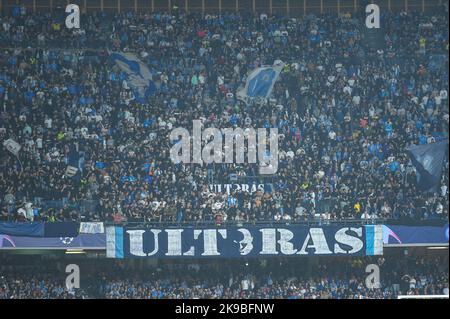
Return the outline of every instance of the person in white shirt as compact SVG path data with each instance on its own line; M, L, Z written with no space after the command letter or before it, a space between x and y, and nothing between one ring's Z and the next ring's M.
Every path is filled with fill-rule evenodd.
M246 278L242 280L241 283L241 287L243 291L245 291L249 290L250 283L248 279Z
M415 278L413 277L411 277L410 280L409 285L410 283L410 289L416 289L416 284L417 282Z
M441 196L444 197L446 196L447 192L447 187L446 185L442 185L441 188Z

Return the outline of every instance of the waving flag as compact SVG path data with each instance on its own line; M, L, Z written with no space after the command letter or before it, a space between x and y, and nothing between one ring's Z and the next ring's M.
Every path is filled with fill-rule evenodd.
M284 67L284 63L280 63L273 66L265 66L257 68L251 72L247 77L245 87L237 93L238 98L245 100L249 98L268 98L273 90L274 85L278 78L280 73Z
M416 168L418 179L418 186L419 190L426 192L430 191L433 192L437 191L441 177L446 153L447 153L447 141L446 141L423 145L414 145L408 148L407 151L415 168Z
M156 88L154 83L152 79L152 75L149 69L143 62L139 60L135 54L131 53L110 53L110 59L118 65L122 71L126 73L127 77L127 83L135 90L135 94L140 101L147 97L155 94Z
M21 149L21 145L14 141L15 140L9 139L5 141L4 140L3 146L15 156L17 157Z

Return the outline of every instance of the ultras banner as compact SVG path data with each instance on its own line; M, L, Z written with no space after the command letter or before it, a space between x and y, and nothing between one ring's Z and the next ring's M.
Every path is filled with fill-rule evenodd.
M252 257L307 255L383 255L383 245L382 226L365 225L356 227L328 226L319 227L299 226L271 227L213 228L145 228L136 229L120 227L110 227L106 228L107 236L107 258L163 258Z

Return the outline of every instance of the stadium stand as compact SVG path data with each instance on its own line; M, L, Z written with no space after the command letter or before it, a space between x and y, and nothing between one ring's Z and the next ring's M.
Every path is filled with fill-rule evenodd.
M448 4L444 1L382 1L381 30L366 30L364 0L296 1L223 0L73 1L82 7L81 29L67 29L63 0L37 1L0 0L0 299L425 299L448 298L448 206L449 60ZM200 120L203 128L278 129L278 171L262 175L258 163L210 164L174 163L170 150L178 140L170 136L176 127L194 132L194 120ZM248 84L263 66L270 71L260 78L271 93L265 98L249 98ZM70 263L82 267L81 288L67 288L65 266ZM370 288L366 281L368 264L379 267L381 276L378 288Z
M333 14L309 15L297 20L276 16L261 20L257 15L233 13L204 17L198 13L172 15L165 13L138 14L130 11L110 16L100 11L84 15L82 29L72 32L63 27L62 13L34 13L24 9L8 11L1 17L0 94L0 143L11 140L22 146L18 157L2 146L0 175L1 219L9 221L57 221L72 220L122 222L181 222L284 221L370 219L448 220L448 174L443 174L439 190L431 193L417 192L415 171L405 150L409 145L433 143L448 138L448 18L445 10L435 14L382 12L382 22L386 27L384 40L385 50L376 51L362 41L358 15L337 16ZM172 165L169 156L171 127L191 127L193 119L202 119L206 127L277 127L281 134L279 171L274 175L261 177L253 164ZM268 103L242 104L236 98L236 93L247 72L260 65L271 64L278 59L287 63ZM110 52L135 52L150 68L155 85L155 93L143 100L137 98L124 74L109 59ZM234 190L229 193L212 191L211 184L265 184L265 190L250 193ZM442 169L448 172L448 159Z
M25 260L9 257L0 267L0 299L40 298L44 299L63 298L148 299L309 299L395 299L399 296L422 297L437 295L448 295L448 253L430 257L425 254L403 257L399 254L377 258L334 258L326 257L315 264L308 264L307 260L285 259L251 260L245 263L239 260L230 261L226 263L220 262L198 263L169 263L153 266L140 267L126 262L107 263L103 261L89 262L83 261L83 270L90 269L88 278L84 277L83 289L66 290L64 272L53 268L25 265ZM381 276L381 287L377 289L367 289L365 282L365 266L371 263L379 264Z

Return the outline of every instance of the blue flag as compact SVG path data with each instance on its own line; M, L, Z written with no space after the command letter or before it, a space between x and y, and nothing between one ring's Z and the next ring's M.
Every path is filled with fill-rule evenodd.
M278 78L285 64L282 63L277 65L261 67L257 68L251 72L247 77L245 87L237 93L238 98L245 100L249 98L268 98L273 90L274 85Z
M417 173L417 177L418 189L425 192L436 192L441 178L446 152L447 154L447 141L434 143L423 145L414 145L408 148L407 147L407 152L411 159L412 163L416 169Z
M118 65L122 71L126 74L127 78L127 83L135 90L135 94L138 100L144 101L142 100L148 97L154 95L156 91L156 87L152 79L153 78L149 68L132 53L110 53L110 59Z
M0 225L0 235L22 236L33 237L44 237L44 223L33 222L31 223L16 223L2 222Z

